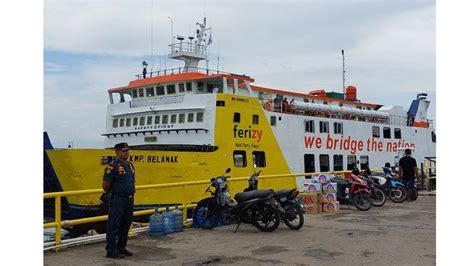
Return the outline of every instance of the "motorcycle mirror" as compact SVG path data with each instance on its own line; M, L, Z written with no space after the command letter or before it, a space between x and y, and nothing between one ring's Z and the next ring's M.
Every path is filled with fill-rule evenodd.
M231 172L231 168L227 168L225 172L226 173L230 173Z

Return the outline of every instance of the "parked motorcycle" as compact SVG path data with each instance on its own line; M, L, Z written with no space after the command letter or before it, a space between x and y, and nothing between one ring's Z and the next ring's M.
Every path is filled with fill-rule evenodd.
M198 202L196 207L193 212L193 222L197 223L200 228L207 229L212 229L217 226L219 221L224 219L237 224L234 234L238 229L241 223L247 223L252 224L260 230L266 232L271 232L277 229L280 223L280 212L284 211L277 201L274 198L274 190L259 190L237 193L234 200L230 196L227 184L227 176L223 176L214 177L210 179L211 184L207 189L205 193L210 192L211 196ZM231 169L229 167L225 173L230 173ZM214 187L214 192L210 189Z
M367 182L368 188L372 196L372 204L376 207L380 207L384 205L386 201L386 197L383 186L379 184L369 176L368 172L363 172L358 176Z
M292 189L287 189L279 190L275 192L275 198L280 204L284 210L281 214L281 217L286 226L294 230L299 230L303 226L304 222L304 207L302 199L299 195L299 192L297 188ZM254 173L248 178L249 186L243 191L253 191L258 190L258 177L262 171L255 172L256 167L254 164Z
M384 173L376 172L372 174L370 178L382 186L386 194L392 201L396 203L400 203L406 200L407 194L407 189L403 183L398 180L392 172L389 167L384 167Z
M348 201L352 203L357 209L362 211L366 211L370 209L372 205L372 197L370 191L369 191L367 182L358 176L351 173L349 179L337 178L332 178L332 182L337 182L337 199L340 201Z

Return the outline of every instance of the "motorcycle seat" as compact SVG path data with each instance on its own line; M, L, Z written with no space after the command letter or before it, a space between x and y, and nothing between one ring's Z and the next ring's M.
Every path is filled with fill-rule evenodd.
M337 183L338 186L346 186L350 184L350 182L351 181L340 178L333 178L332 181Z
M267 197L274 192L272 191L274 190L252 190L254 191L243 192L237 193L235 196L235 200L237 200L239 202L247 201L248 200L258 198L263 198Z
M279 190L275 192L275 197L279 197L287 195L288 193L296 189L281 189L283 190Z

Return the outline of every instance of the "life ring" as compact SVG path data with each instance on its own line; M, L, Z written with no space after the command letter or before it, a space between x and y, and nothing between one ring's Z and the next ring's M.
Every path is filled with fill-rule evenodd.
M271 107L271 104L268 102L266 102L263 107L264 107L265 110L270 111Z

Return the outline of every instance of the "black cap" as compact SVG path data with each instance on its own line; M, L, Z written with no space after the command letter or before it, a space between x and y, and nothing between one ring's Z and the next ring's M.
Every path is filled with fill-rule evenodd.
M116 150L120 150L124 151L129 150L129 147L127 143L125 142L121 142L123 143L119 143L114 146L115 151Z

